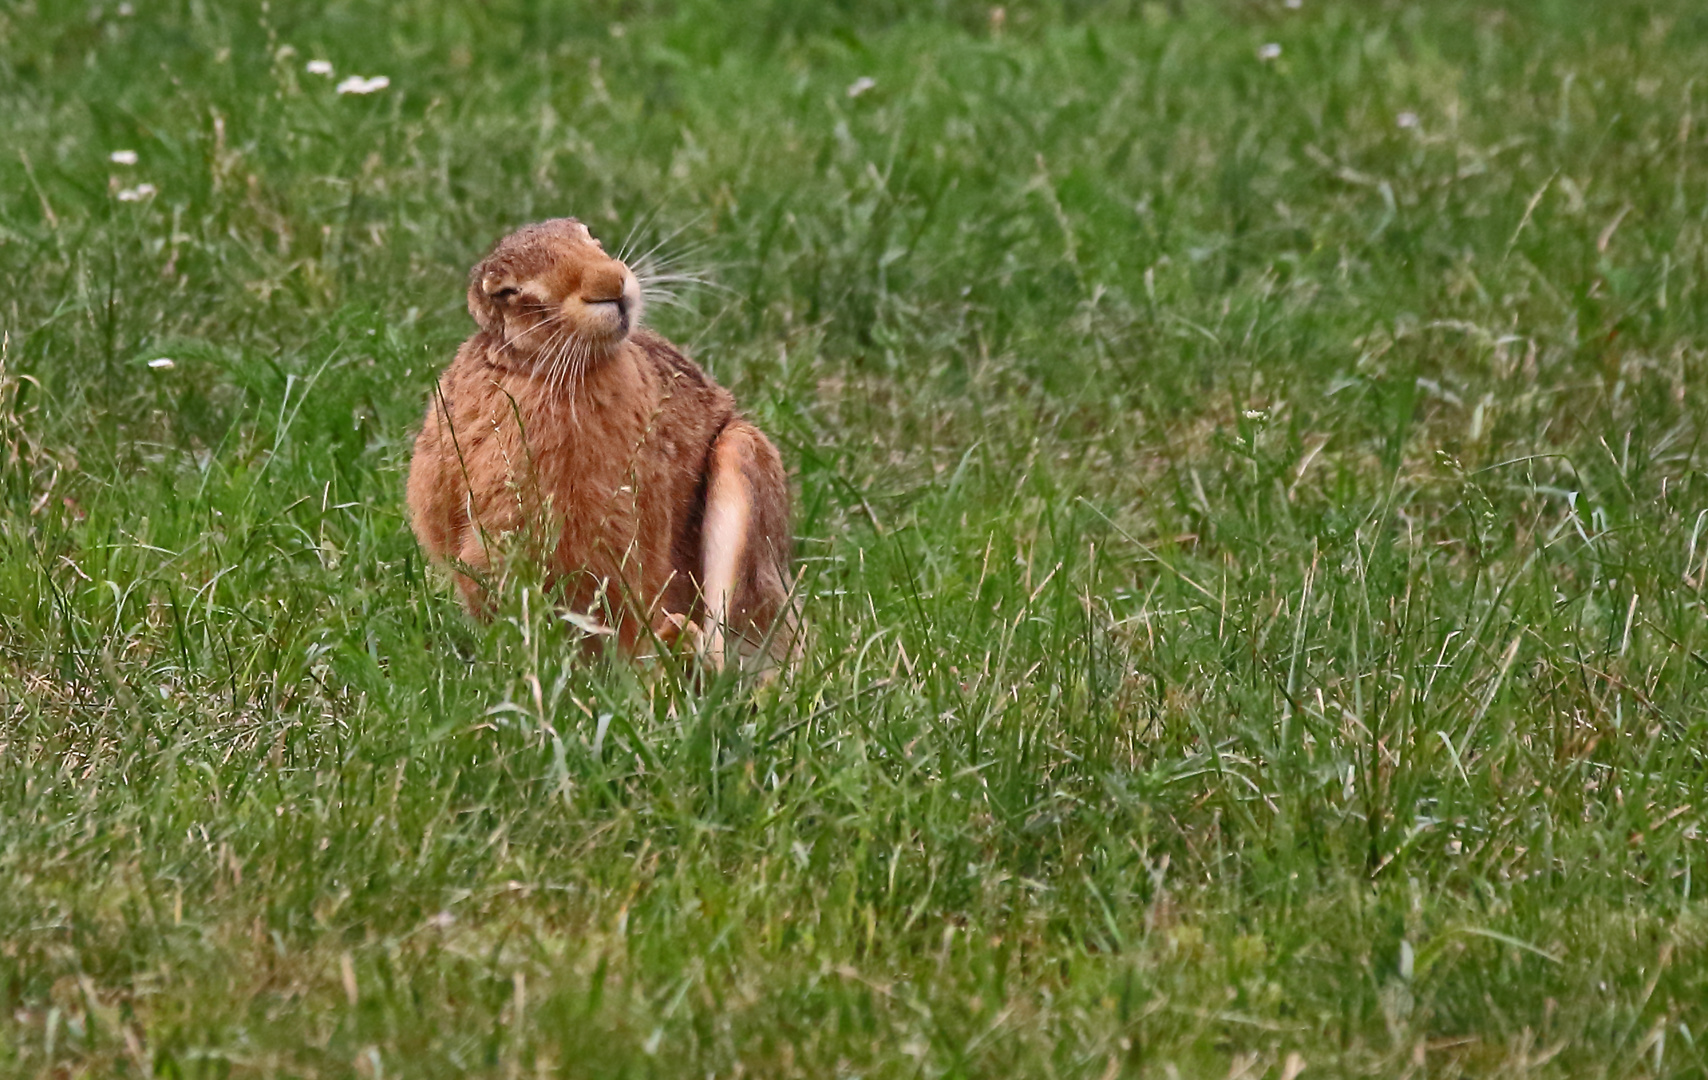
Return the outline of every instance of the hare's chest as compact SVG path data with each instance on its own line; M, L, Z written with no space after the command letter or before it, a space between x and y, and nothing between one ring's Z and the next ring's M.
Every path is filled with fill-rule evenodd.
M694 485L661 450L674 436L629 417L581 417L575 427L542 447L535 464L541 479L539 510L555 540L551 562L560 579L585 574L594 579L620 581L652 603L678 580L686 587L695 561L684 562L677 555L694 509Z
M548 505L539 508L561 518L588 526L621 523L632 517L646 490L645 475L648 468L647 433L643 419L632 408L570 408L554 403L517 413L511 425L508 469Z

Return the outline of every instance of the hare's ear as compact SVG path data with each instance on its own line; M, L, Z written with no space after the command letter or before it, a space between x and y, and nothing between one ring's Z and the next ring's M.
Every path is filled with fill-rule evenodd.
M485 331L496 332L502 327L502 313L501 300L507 289L508 281L506 277L483 264L476 267L471 277L467 298L468 310L475 320Z

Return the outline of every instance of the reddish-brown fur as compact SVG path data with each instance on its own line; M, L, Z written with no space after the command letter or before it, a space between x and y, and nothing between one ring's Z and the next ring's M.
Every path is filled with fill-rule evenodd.
M502 240L470 276L469 309L482 328L462 345L429 404L411 464L407 496L415 533L432 560L450 567L466 608L484 616L492 581L512 556L538 559L565 606L612 622L620 645L631 651L654 633L672 640L684 629L704 644L714 664L743 657L781 660L794 646L795 622L790 603L789 492L780 457L766 436L737 413L732 396L664 338L637 326L642 301L635 277L572 218L527 226ZM708 569L724 575L708 593ZM706 536L708 507L717 528Z

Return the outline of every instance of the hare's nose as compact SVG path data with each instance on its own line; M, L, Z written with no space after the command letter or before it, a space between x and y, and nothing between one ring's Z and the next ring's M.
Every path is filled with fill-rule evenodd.
M603 267L585 277L582 284L581 299L587 303L618 301L624 297L625 275L619 264L609 267Z

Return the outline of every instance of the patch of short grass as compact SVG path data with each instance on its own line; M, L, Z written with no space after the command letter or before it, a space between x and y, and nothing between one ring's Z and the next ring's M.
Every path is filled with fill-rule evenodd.
M0 10L0 655L0 1066L13 1075L1245 1076L1703 1074L1708 928L1699 894L1708 735L1708 493L1701 446L1708 129L1696 83L1708 57L1708 17L1687 2L1284 3L984 5L415 3L55 5L33 0ZM654 313L776 436L797 477L801 566L815 643L804 666L767 695L585 660L539 590L519 580L489 627L469 623L419 557L402 516L402 475L427 387L467 330L462 275L492 239L520 221L564 212L676 258L716 283ZM384 91L338 94L347 76L388 76Z

